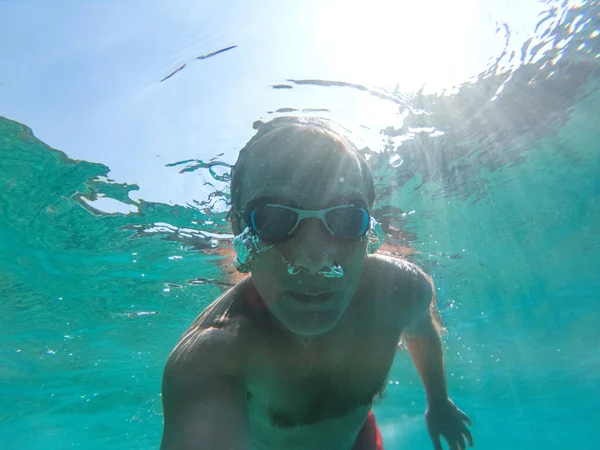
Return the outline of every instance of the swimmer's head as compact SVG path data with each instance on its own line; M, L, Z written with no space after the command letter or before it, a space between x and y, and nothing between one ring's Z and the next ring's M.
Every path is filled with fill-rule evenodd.
M354 145L342 135L332 130L326 122L312 119L290 119L276 120L261 126L256 134L242 150L232 173L231 186L232 211L230 216L234 233L240 236L245 229L259 231L263 251L258 252L248 261L253 283L266 305L282 324L293 332L303 335L317 335L328 331L336 324L347 307L358 285L367 248L366 234L371 225L369 212L375 200L375 189L370 169Z
M248 179L246 172L258 168L259 176L264 176L263 181L271 180L275 174L267 173L266 163L277 155L281 156L283 160L283 175L288 177L294 175L284 170L314 166L318 171L314 173L324 172L328 176L332 165L338 167L338 173L342 176L348 166L358 166L361 176L360 184L355 187L364 192L369 208L373 206L375 199L375 188L371 169L354 144L344 135L333 130L331 123L322 119L283 117L266 123L256 122L255 127L258 131L242 149L239 154L231 175L231 217L234 234L239 235L243 230L235 212L243 209L241 194L247 193L244 184ZM326 188L330 180L323 179L314 187L318 189ZM351 160L342 165L345 155ZM313 160L305 160L309 156L314 156Z

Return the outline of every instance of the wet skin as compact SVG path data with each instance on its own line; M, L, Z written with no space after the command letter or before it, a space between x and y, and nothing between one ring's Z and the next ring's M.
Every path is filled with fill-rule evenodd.
M161 449L209 448L214 449L350 449L374 402L382 393L402 332L408 338L409 348L420 346L418 355L410 352L424 381L430 404L445 404L447 398L438 333L431 315L432 287L426 275L413 264L378 255L366 256L366 243L362 240L342 240L331 235L317 219L306 219L289 239L273 244L273 250L261 254L251 263L251 275L211 304L193 323L170 356L163 379L163 397L165 424ZM351 203L367 206L360 167L352 155L331 155L321 149L298 149L292 154L266 148L247 164L240 208L260 199L311 210ZM344 277L335 279L323 278L317 271L334 263L343 266ZM286 261L305 269L297 275L289 275ZM241 230L248 225L242 220L235 227Z
M290 238L280 243L273 243L274 249L261 255L252 265L252 281L259 294L273 315L293 333L307 336L321 334L331 329L336 324L347 307L360 279L366 248L365 240L356 239L352 240L338 238L331 235L321 222L315 219L305 219ZM368 201L362 188L363 177L358 164L349 157L343 165L327 160L328 155L308 151L295 153L293 158L286 154L265 151L261 157L250 161L244 180L244 190L241 196L242 211L250 204L263 199L276 203L309 210L314 210L352 203L366 208ZM335 263L341 265L344 271L344 277L332 279L318 275L318 271ZM289 275L286 260L305 270L296 275ZM313 303L306 296L317 296ZM327 298L319 303L318 296ZM340 173L340 165L344 170Z

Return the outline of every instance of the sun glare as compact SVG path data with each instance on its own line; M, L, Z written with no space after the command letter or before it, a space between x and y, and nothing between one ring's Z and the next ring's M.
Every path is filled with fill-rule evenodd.
M404 92L418 90L424 85L427 91L439 91L457 84L474 75L483 68L481 62L477 60L478 35L483 27L477 23L479 16L476 0L461 0L454 2L439 0L423 2L388 0L377 0L366 3L354 4L339 1L323 2L318 9L317 31L319 42L328 43L321 48L329 70L349 80L388 87L398 86ZM494 28L488 21L487 28Z

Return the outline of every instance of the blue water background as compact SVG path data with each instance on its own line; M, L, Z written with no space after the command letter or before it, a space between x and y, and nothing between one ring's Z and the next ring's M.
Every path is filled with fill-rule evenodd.
M532 40L513 56L501 53L480 75L447 93L405 92L339 80L285 78L264 89L282 96L280 106L254 119L268 120L284 114L311 114L337 118L323 103L308 111L293 106L304 93L357 92L392 104L402 121L371 127L380 145L363 149L375 173L379 196L374 214L385 224L405 231L397 241L416 250L410 257L434 275L447 336L443 336L450 395L473 418L477 449L595 449L600 398L600 116L599 3L594 1L575 6L549 3ZM208 193L182 205L133 199L138 184L112 180L108 165L74 158L41 142L25 124L0 116L0 449L122 448L133 449L157 448L161 432L160 379L163 365L176 340L195 316L224 290L218 283L232 267L217 251L230 245L223 205L227 200L228 160L216 146L211 159L168 160L169 170L199 177ZM407 352L399 352L391 372L385 400L374 407L388 449L431 449L423 418L424 394ZM232 150L237 150L253 132L248 122ZM191 65L162 83L174 83L191 70ZM99 207L109 197L120 213Z

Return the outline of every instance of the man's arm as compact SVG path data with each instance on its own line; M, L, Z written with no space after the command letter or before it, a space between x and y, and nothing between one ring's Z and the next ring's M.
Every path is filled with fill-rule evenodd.
M176 349L170 357L164 370L162 392L163 398L164 424L160 450L241 450L248 449L250 445L249 421L247 411L247 393L242 379L231 368L231 359L235 356L222 344L222 336L216 336L216 339L202 338L205 343L195 343L193 351L180 350ZM213 330L212 334L220 334L221 330Z
M466 448L465 442L472 447L473 441L470 431L465 424L470 426L471 422L467 415L458 408L449 398L445 376L442 346L440 338L440 330L442 329L436 307L436 297L431 278L419 270L416 282L410 290L414 316L412 320L403 332L405 342L417 370L423 382L426 394L428 406L425 416L430 437L436 450L442 450L441 435L445 438L448 443L450 450L457 450Z
M408 349L415 366L423 382L429 406L438 401L445 401L448 397L444 368L442 344L440 338L440 332L442 328L436 308L436 297L431 278L419 269L411 273L412 288L410 290L412 309L414 315L411 321L403 332L403 339Z
M405 342L415 366L423 382L426 394L428 404L431 405L440 401L446 401L448 397L444 367L442 346L438 330L429 314L424 318L420 319L418 326L418 334L413 334L405 333L404 338Z

